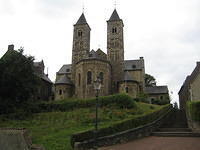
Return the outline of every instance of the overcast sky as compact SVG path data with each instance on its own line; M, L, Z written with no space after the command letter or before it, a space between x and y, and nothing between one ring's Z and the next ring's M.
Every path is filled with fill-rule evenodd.
M124 35L125 59L137 59L142 55L145 60L146 73L153 75L157 80L158 85L168 85L169 91L173 91L172 97L174 102L178 100L178 92L186 76L191 73L200 57L200 0L116 0L116 7L120 17L124 22ZM25 53L35 56L36 61L44 60L45 66L49 68L49 76L53 82L55 79L56 73L63 64L70 64L71 60L73 31L73 26L81 15L84 3L85 10L84 10L87 21L91 28L91 49L96 49L100 47L106 53L106 20L108 20L114 9L115 0L26 0L0 0L0 57L6 52L8 44L14 44L17 50L20 46L24 47Z

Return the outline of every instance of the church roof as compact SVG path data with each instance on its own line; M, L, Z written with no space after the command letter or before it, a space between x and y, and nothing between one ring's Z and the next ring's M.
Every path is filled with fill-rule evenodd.
M136 70L142 70L140 69L144 68L144 64L142 59L138 59L140 60L125 60L124 63L124 70L129 70L127 71Z
M58 80L54 83L56 84L68 84L72 85L72 81L66 76L68 75L65 75L63 76Z
M87 24L87 23L84 13L82 13L76 24L77 25L83 24Z
M114 21L121 20L115 8L109 20L107 21Z
M60 74L72 73L71 72L71 64L66 64L64 65L63 65L57 73Z
M168 94L168 87L166 86L153 86L151 87L145 87L145 92L148 94Z

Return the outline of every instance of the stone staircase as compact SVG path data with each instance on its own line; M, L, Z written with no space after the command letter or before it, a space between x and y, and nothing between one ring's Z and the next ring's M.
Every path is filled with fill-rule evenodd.
M184 111L180 110L175 110L175 112L171 115L169 119L167 119L165 123L156 131L151 134L154 136L171 137L200 137L200 133L196 133L192 132L192 130L188 128L186 116Z

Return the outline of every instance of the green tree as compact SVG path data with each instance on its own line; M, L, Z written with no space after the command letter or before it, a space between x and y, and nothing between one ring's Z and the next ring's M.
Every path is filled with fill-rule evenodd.
M152 76L148 74L145 74L145 86L156 86L156 79Z
M21 49L17 51L13 50L8 50L4 56L0 59L0 68L1 72L0 77L0 105L1 109L0 113L11 112L13 111L14 107L19 107L28 102L31 98L36 90L37 83L38 80L36 75L34 75L33 64L34 57L30 56L23 55L23 49Z

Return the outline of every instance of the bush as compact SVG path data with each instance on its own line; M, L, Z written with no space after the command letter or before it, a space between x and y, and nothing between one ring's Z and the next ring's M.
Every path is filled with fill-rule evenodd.
M101 128L98 130L97 137L101 137L110 135L130 129L138 127L149 123L157 119L162 115L168 111L168 110L173 107L170 105L166 105L157 111L152 112L150 113L141 115L137 117L135 117L131 119L121 121L110 126L109 127ZM94 130L90 130L85 132L75 134L71 136L71 144L73 148L75 142L80 142L91 139L95 136L95 132Z
M170 100L168 99L161 99L163 100L157 99L153 99L152 102L152 104L163 105L171 103L170 102Z
M191 102L187 102L186 109L190 116L193 121L200 121L200 101L193 101Z
M94 98L90 99L84 99L72 100L61 102L45 102L36 104L32 104L30 107L31 112L34 113L44 112L61 111L67 111L72 110L77 108L81 108L94 107L96 103L96 99ZM129 96L125 94L115 94L117 95L113 95L107 96L99 97L99 107L109 106L113 106L121 108L127 108L127 109L136 107L136 104L134 100Z

